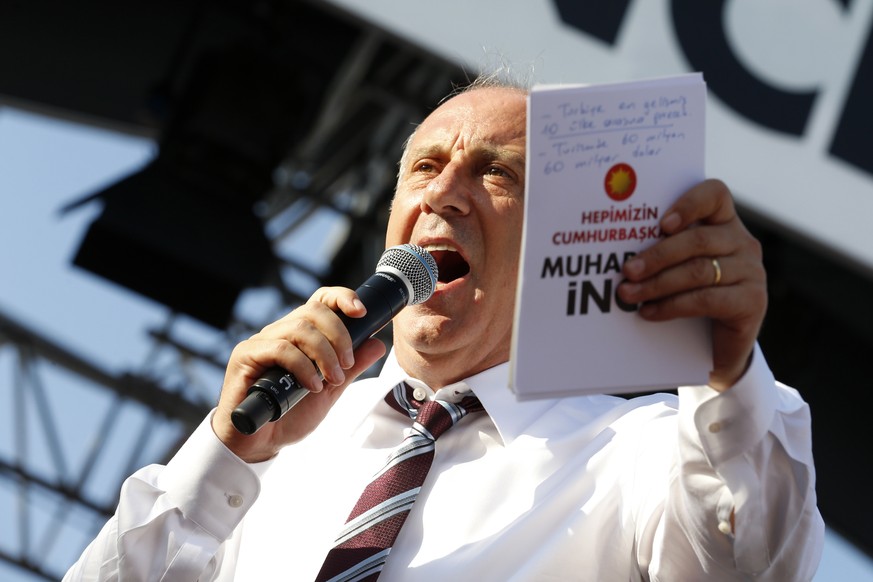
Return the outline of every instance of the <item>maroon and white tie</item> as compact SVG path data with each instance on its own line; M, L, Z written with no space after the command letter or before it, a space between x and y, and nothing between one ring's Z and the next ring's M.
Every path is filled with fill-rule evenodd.
M411 417L414 421L405 438L365 489L348 518L345 527L336 540L317 577L315 582L343 582L374 581L378 578L395 540L419 492L433 461L436 439L467 414L484 410L476 397L470 395L457 404L441 401L420 402L412 398L412 389L405 382L395 387L386 397L388 404Z

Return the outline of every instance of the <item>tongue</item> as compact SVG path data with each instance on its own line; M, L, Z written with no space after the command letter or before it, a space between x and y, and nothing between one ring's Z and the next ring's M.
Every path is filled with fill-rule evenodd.
M438 282L448 283L467 274L470 270L469 266L459 253L451 251L431 251L438 267Z

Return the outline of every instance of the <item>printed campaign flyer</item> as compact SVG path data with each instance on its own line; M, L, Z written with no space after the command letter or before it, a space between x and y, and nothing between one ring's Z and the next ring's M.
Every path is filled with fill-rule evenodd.
M537 86L529 95L525 219L511 361L511 387L519 400L577 394L638 392L706 382L712 363L709 321L701 318L649 323L637 315L637 306L622 303L615 294L624 261L660 238L659 222L668 208L683 192L704 179L705 85L700 73L618 84L587 86Z

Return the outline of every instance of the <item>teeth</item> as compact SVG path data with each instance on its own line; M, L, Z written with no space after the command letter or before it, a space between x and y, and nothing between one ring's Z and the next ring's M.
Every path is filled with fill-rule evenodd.
M454 246L446 244L429 244L422 247L429 251L450 251L457 252L457 250Z

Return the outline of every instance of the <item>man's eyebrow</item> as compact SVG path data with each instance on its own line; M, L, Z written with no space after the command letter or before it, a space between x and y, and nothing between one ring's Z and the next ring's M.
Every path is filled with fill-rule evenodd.
M525 161L525 155L524 150L520 151L500 145L484 145L475 149L478 149L477 155L489 160L506 160L511 163L518 164L524 167Z
M510 163L517 164L524 167L525 161L525 153L502 145L492 144L478 144L466 149L470 154L479 158L490 161L506 160ZM446 153L445 147L439 144L417 146L409 151L410 157L415 159L431 157L438 157Z
M434 157L443 153L444 147L438 144L431 144L410 148L409 153L410 157L418 158L425 157Z

